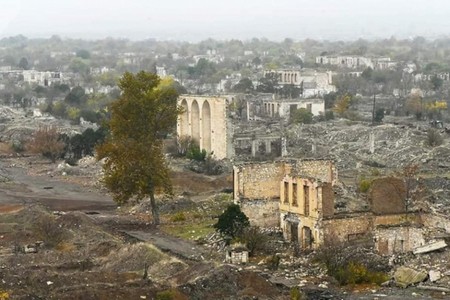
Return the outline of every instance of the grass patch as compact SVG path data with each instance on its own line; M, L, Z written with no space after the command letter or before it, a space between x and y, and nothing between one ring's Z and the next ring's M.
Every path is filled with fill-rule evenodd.
M184 223L179 225L174 224L170 225L163 225L161 228L163 231L171 235L179 237L188 240L195 240L206 236L216 230L211 226L215 223L212 221L208 222L204 221L206 222L188 224Z
M171 216L170 220L172 221L170 222L181 222L186 221L186 217L184 213L183 212L179 212Z

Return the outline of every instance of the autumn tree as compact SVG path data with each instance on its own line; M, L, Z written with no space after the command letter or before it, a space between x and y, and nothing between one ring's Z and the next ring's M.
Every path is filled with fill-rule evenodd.
M343 117L350 107L352 103L353 100L351 95L350 94L346 94L337 98L334 105L333 110L333 112L337 113L340 117Z
M173 130L176 123L177 117L181 110L177 105L177 93L173 86L166 84L161 84L161 79L155 74L142 71L136 74L126 72L119 81L119 87L123 93L111 106L111 117L108 123L110 134L104 143L97 148L98 159L105 158L103 183L111 192L115 201L119 204L127 203L131 199L139 201L146 197L150 198L152 214L154 224L159 224L159 214L154 194L161 191L168 194L172 192L168 169L163 152L163 137L169 132Z
M420 120L422 117L424 109L423 101L421 97L420 96L416 94L413 94L407 99L406 104L406 108L408 112L413 112L416 117L416 119Z
M27 148L31 153L41 154L45 157L49 158L53 163L64 152L65 144L60 138L60 135L55 127L51 126L43 126L38 129L34 134L30 142L28 143Z

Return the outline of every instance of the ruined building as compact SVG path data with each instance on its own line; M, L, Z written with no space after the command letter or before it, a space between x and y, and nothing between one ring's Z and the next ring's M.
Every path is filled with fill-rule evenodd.
M208 152L213 152L216 158L220 159L232 157L231 141L232 135L232 125L228 116L229 105L234 99L230 96L183 96L178 99L178 104L183 108L183 112L179 117L177 124L177 133L178 137L190 136L199 144L200 149L204 149Z
M181 95L178 100L178 104L183 108L183 113L179 116L177 124L177 135L179 139L185 137L191 137L199 144L200 149L204 149L218 159L232 158L236 155L240 155L252 157L262 154L271 154L275 157L282 155L282 149L285 144L280 133L269 130L264 126L259 128L249 123L251 116L255 119L254 116L261 113L261 105L256 105L257 101L251 103L245 99L243 95L210 96L188 95Z
M374 181L368 197L370 208L363 211L336 212L335 207L335 200L337 196L338 174L333 162L329 160L293 160L262 163L243 164L234 167L234 199L241 207L253 224L260 226L280 226L286 239L298 244L301 249L314 249L324 245L340 242L363 243L374 246L382 255L410 251L425 244L426 240L433 239L429 232L450 231L450 222L441 217L437 217L420 211L409 211L405 203L406 193L404 181L398 178L379 178Z

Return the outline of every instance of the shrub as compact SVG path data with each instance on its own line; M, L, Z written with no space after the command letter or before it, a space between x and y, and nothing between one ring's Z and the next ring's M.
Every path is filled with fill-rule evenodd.
M298 287L293 287L292 289L291 287L290 294L290 300L300 300L304 299L302 292L300 291Z
M371 283L380 284L390 278L386 273L389 269L387 260L366 251L362 248L358 248L352 244L346 243L329 242L326 246L324 246L317 251L314 259L318 262L324 264L327 269L327 274L335 278L341 285L354 284Z
M278 269L280 262L281 258L277 255L272 255L266 260L266 264L269 269L274 270Z
M370 180L366 179L361 179L359 183L359 191L362 193L367 193L370 188L372 184L372 182Z
M309 124L313 122L313 115L311 112L304 108L300 108L298 109L292 113L291 118L291 122L295 124L300 124L298 123L305 124Z
M244 229L240 239L245 244L249 251L249 255L253 255L258 251L262 251L266 249L266 246L269 240L269 238L266 234L262 233L259 227L255 226L251 226Z
M385 112L384 108L378 108L375 113L374 118L374 122L381 123L384 118L385 114Z
M381 175L381 173L378 169L374 168L372 168L370 172L371 172L371 176L377 177Z
M156 296L156 300L173 300L175 296L175 293L173 291L169 290L166 291L158 292Z
M346 265L339 268L333 276L341 285L354 284L373 283L379 285L389 279L389 276L383 272L369 271L366 266L360 263L351 261Z
M194 141L191 136L181 136L178 138L177 145L177 154L181 156L186 156Z
M6 300L10 299L10 296L8 292L6 291L0 290L0 300Z
M210 175L219 175L223 173L224 169L224 168L220 161L216 160L212 155L207 155L207 156L204 163L205 174Z
M200 149L199 145L195 143L192 143L189 148L186 154L186 157L190 159L192 159L196 161L204 161L207 155L207 153L205 149L201 150Z
M34 232L39 239L43 240L46 245L50 247L54 247L58 245L64 241L67 237L65 230L60 226L55 218L49 215L44 215L38 218L34 223L33 228Z
M232 239L241 235L244 229L250 225L248 218L241 210L239 205L235 204L230 204L224 212L219 216L219 220L213 227L222 234L231 238Z
M23 145L22 141L17 140L13 140L15 141L12 141L10 145L12 150L17 153L20 153L24 151L25 149L24 145Z
M186 217L183 212L179 212L175 214L169 219L173 222L182 222L186 220Z
M53 162L64 152L65 144L64 142L60 140L60 136L57 131L56 127L49 126L45 126L39 128L33 135L32 139L29 143L27 148L32 152L41 154L45 157L49 158Z
M427 138L426 142L428 146L433 147L441 145L443 142L443 138L440 134L436 129L429 129L427 132Z

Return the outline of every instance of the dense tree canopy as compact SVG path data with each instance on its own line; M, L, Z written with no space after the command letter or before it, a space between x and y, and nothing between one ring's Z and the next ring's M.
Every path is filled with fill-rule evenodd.
M99 158L107 157L104 166L104 184L112 192L114 200L119 204L124 203L131 199L140 200L146 197L150 197L152 209L153 223L159 225L159 217L155 197L155 193L162 190L166 193L171 193L171 187L168 168L164 156L162 139L165 134L173 129L181 109L177 105L177 91L170 85L161 84L161 79L155 74L142 71L136 74L126 72L118 83L122 92L121 96L111 106L111 118L108 124L111 136L97 149Z

